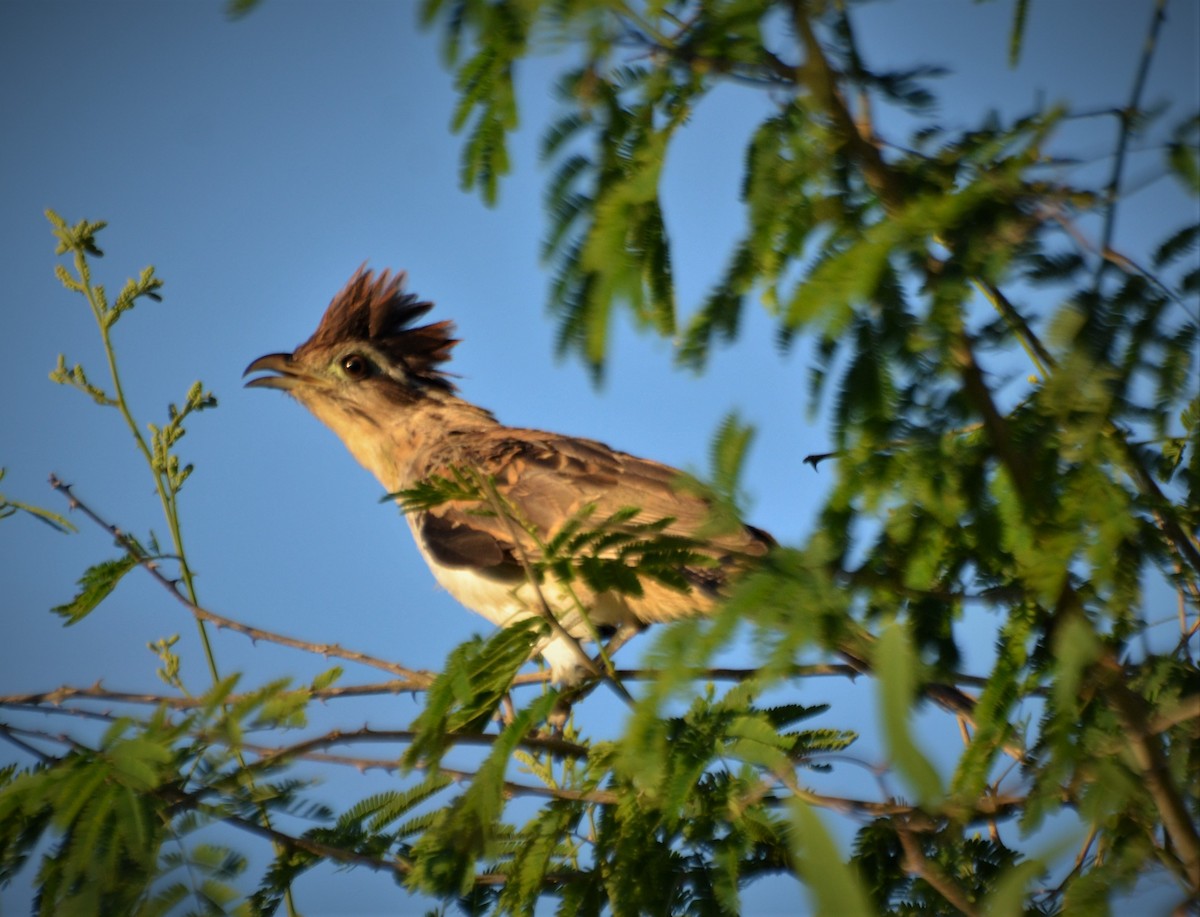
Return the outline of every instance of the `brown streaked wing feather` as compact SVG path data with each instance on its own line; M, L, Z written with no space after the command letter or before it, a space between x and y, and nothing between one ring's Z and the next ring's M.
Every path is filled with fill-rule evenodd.
M614 450L602 443L529 430L500 428L472 434L430 455L425 475L450 474L450 468L467 466L493 478L500 493L543 538L554 534L561 525L589 504L594 504L597 522L629 506L641 509L638 519L645 522L673 518L665 532L691 538L708 519L708 504L697 495L676 488L681 473L671 467ZM508 577L520 571L520 557L513 540L520 537L522 550L538 560L536 542L508 520L492 515L480 515L477 506L452 501L424 512L418 522L429 549L439 561L453 566L478 565L493 575ZM763 555L772 543L769 536L746 525L706 540L700 549L718 560L718 566L685 570L694 585L691 596L658 584L644 584L645 596L628 601L639 618L647 622L666 620L706 608L747 555Z

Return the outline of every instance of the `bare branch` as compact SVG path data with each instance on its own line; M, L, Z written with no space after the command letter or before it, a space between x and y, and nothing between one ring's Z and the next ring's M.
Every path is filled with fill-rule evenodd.
M1142 96L1157 43L1158 34L1166 16L1166 0L1156 0L1148 32L1132 87L1128 104L1119 113L1120 131L1111 175L1106 190L1106 207L1100 247L1101 251L1108 252L1111 246L1115 229L1117 203L1129 140L1133 133L1135 122L1139 116ZM1105 259L1100 262L1093 286L1098 289L1109 261Z

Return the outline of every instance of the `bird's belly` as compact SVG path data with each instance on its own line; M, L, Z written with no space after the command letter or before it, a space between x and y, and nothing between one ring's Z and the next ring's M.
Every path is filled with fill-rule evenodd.
M526 583L513 584L500 581L483 575L469 568L456 568L440 564L430 559L427 554L425 558L439 585L461 604L499 626L503 626L519 618L528 616L529 606L522 593L527 587Z
M546 580L536 590L528 581L506 582L485 575L469 567L454 567L440 563L433 558L414 527L414 536L421 554L440 586L465 607L501 627L526 619L544 617L543 600L563 628L577 640L591 640L592 628L637 626L637 620L621 596L609 593L594 597L586 609L589 626L581 613L579 602L569 589L556 580ZM583 670L575 648L560 635L547 637L535 648L551 666L553 680L560 683L577 681Z

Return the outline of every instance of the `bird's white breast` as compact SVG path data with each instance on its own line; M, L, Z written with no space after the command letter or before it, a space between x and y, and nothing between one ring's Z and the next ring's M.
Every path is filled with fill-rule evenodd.
M560 624L577 640L590 640L590 629L582 619L577 601L561 583L550 579L537 590L527 581L507 584L481 574L469 567L451 567L437 561L425 544L415 520L410 515L409 523L420 553L439 584L460 603L497 626L503 627L524 619L544 617L540 605L543 599ZM547 637L536 649L550 665L552 678L557 683L573 683L578 681L584 671L578 653L568 640L559 635ZM587 612L593 627L634 624L636 619L618 595L601 596Z

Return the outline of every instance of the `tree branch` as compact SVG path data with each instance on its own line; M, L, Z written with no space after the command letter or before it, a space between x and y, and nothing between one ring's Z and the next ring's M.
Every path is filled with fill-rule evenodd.
M911 830L902 823L896 822L897 834L905 855L904 869L920 877L939 893L945 900L961 913L973 917L979 913L970 903L962 890L940 869L926 858Z
M1120 131L1111 174L1106 191L1106 207L1100 249L1105 252L1110 250L1115 230L1116 209L1120 192L1120 186L1129 140L1133 132L1134 124L1140 113L1141 97L1144 89L1155 50L1159 31L1165 19L1166 0L1156 0L1150 25L1134 80L1127 106L1119 112ZM1108 259L1100 261L1094 281L1094 289L1098 290L1108 263Z
M338 658L383 670L410 680L426 688L433 682L433 673L415 670L360 652L346 649L337 644L318 644L300 640L274 632L250 626L208 610L190 600L178 587L176 582L166 577L159 568L159 559L148 555L133 539L117 526L105 520L87 504L75 496L70 486L51 474L49 481L52 488L64 494L71 510L79 509L93 522L113 536L118 546L128 553L181 604L198 619L246 636L253 641L261 640L327 657Z

